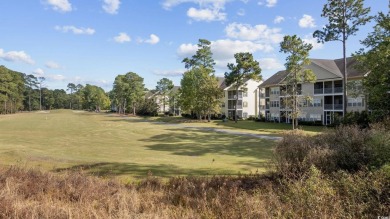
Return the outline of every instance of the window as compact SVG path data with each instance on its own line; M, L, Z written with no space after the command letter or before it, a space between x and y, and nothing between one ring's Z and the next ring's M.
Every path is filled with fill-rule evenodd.
M248 113L244 112L243 114L243 118L248 118Z
M322 100L320 98L317 98L313 99L313 106L316 107L321 107L322 105Z
M279 107L279 101L271 101L271 107Z
M248 94L245 90L243 93L243 97L247 97L248 95Z
M348 98L348 106L353 107L360 107L364 106L364 98Z
M279 95L279 88L278 87L274 87L272 88L271 89L271 94L275 95Z
M243 107L248 107L248 102L244 101L243 103Z
M298 115L298 119L304 121L306 120L306 113L301 113Z
M321 114L310 114L310 120L313 121L321 121L322 117L321 119Z
M278 120L279 120L279 113L271 113L271 120L275 121Z
M306 107L310 104L308 103L309 101L308 100L304 99L299 102L299 107Z

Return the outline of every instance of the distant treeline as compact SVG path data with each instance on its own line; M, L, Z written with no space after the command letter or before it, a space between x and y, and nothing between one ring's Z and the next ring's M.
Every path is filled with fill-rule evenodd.
M51 90L43 86L45 79L44 77L37 77L33 75L29 75L11 70L3 66L0 66L0 114L8 114L15 113L19 111L49 110L52 109L76 109L93 110L108 109L110 105L110 101L107 95L103 89L97 86L87 84L84 86L80 84L76 85L72 83L68 84L69 95L64 89L57 89Z

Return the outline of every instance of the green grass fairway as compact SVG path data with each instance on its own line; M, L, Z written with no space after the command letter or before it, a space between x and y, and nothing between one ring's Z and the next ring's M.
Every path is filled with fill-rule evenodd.
M239 121L236 123L233 121L223 122L220 120L212 120L212 122L208 123L205 121L200 125L204 126L222 128L228 129L232 128L233 129L237 129L248 133L252 133L269 135L273 135L280 136L283 132L288 131L292 129L292 125L283 123L263 122L258 122L247 120ZM305 132L306 134L313 135L323 132L327 128L323 126L303 126L299 125L299 128ZM188 120L181 117L153 117L154 120L163 122L174 123L179 123Z
M120 117L114 114L101 114L67 110L61 110L48 113L28 113L0 116L0 165L13 165L38 166L46 170L57 171L80 169L102 176L116 176L128 178L141 178L147 176L149 171L156 176L167 177L181 175L207 175L248 173L266 170L268 162L272 155L272 147L276 142L247 136L240 136L216 132L195 127L187 128L173 124L162 124L154 121L140 118Z

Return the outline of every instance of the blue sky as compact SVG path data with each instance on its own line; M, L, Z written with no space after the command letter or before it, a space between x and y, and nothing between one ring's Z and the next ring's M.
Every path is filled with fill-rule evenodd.
M160 78L167 77L174 81L175 85L179 85L184 66L180 61L185 57L190 57L196 49L196 43L200 37L212 41L212 50L217 64L215 73L221 77L226 70L226 63L234 61L234 52L252 52L262 68L262 74L265 79L284 67L285 56L279 53L279 44L284 35L291 35L295 34L313 44L314 48L311 52L311 58L337 59L342 57L341 42L330 42L323 45L317 43L311 36L314 31L321 28L327 21L320 16L325 0L0 0L0 64L17 71L45 77L48 89L65 88L68 83L94 84L110 90L115 77L119 74L124 74L131 71L143 77L147 88L153 89ZM357 35L350 38L347 49L348 55L361 48L359 43L372 29L373 23L360 28ZM388 12L389 0L366 0L364 5L370 7L373 15L380 11Z

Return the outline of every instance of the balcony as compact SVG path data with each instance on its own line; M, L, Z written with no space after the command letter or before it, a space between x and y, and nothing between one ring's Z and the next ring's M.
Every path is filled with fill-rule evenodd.
M343 92L343 88L341 87L335 87L334 89L334 93L342 93Z
M228 95L228 99L235 99L233 100L237 99L237 95ZM238 97L238 99L242 99L243 95L241 94L239 94Z
M324 109L327 110L333 110L333 104L324 104Z
M343 104L324 104L324 109L327 110L342 110L343 108Z
M343 104L334 104L334 109L337 110L342 110L343 108Z
M234 110L235 109L235 105L229 105L228 108L228 110ZM237 105L237 109L243 109L243 105Z
M327 94L333 93L333 88L329 87L331 88L324 88L324 93Z
M314 90L314 94L323 94L323 88L315 88Z

